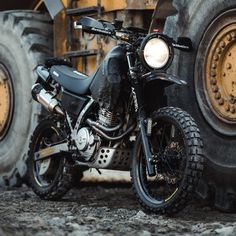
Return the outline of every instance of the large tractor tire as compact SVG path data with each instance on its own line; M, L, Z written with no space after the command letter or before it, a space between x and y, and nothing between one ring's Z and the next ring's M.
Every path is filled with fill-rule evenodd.
M26 172L26 167L25 163L29 140L32 131L36 124L41 113L41 108L37 104L32 102L31 95L31 86L36 79L36 75L34 69L36 65L43 62L45 58L52 54L52 23L49 17L32 11L9 11L5 12L0 12L0 30L1 34L0 39L0 186L14 186L19 185Z
M204 143L206 159L206 163L203 180L202 180L198 190L202 197L210 199L217 208L226 211L230 211L235 210L236 202L236 94L236 4L235 0L224 1L220 0L209 1L205 0L197 1L173 0L173 5L178 11L176 15L167 17L164 28L164 32L175 39L179 36L191 38L194 48L193 52L189 53L183 52L178 52L171 69L171 73L176 74L189 83L185 88L173 87L166 90L169 105L178 106L190 113L195 119L200 128Z

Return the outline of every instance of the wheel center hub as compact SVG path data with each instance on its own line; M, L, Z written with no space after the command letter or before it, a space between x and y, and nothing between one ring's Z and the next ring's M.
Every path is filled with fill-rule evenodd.
M208 51L205 63L205 75L206 79L205 84L205 92L212 110L218 118L222 119L228 123L236 123L236 29L235 31L236 25L234 22L233 24L229 25L221 30L214 39L208 48Z
M12 107L13 101L13 97L12 99L13 94L11 80L8 72L4 66L0 63L0 140L4 138L5 134L6 134L10 124L12 115L12 111L13 105Z

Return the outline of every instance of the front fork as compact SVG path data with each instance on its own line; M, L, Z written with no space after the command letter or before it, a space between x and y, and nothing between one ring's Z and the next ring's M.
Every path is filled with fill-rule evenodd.
M154 164L153 158L153 154L152 154L148 137L148 132L146 126L147 120L146 113L144 107L143 93L140 81L138 77L138 72L137 74L138 69L135 65L135 57L134 52L127 51L127 57L129 68L130 75L131 79L131 86L134 103L135 112L136 112L140 130L142 142L142 145L144 152L146 162L148 173L149 176L153 176L156 174Z

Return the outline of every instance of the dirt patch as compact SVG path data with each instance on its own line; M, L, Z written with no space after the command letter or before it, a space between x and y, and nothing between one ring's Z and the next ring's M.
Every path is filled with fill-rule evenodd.
M107 235L130 235L141 236L160 235L162 234L169 235L236 235L236 214L227 214L216 211L196 201L193 202L180 213L173 218L157 215L145 213L137 202L129 185L101 185L92 184L70 191L60 202L44 201L40 200L29 188L11 189L0 189L0 235L27 235L44 236L59 235L79 236L94 235L98 236Z

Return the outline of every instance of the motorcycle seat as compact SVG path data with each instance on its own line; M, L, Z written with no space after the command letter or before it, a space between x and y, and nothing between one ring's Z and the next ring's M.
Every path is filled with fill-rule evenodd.
M56 66L52 66L50 70L50 74L54 80L60 84L61 86L70 91L76 94L80 95L84 95L88 93L89 91L90 84L92 83L93 78L92 76L90 77L83 73L79 72L74 68L69 67L64 65L54 65Z

